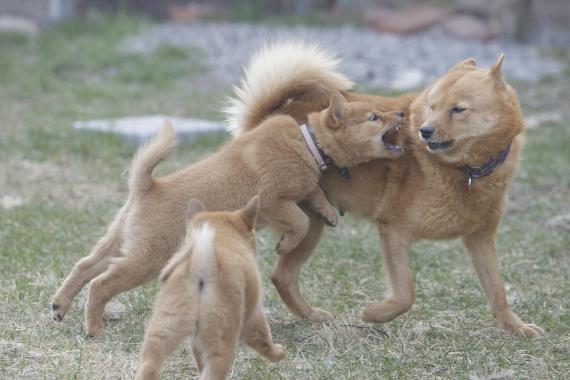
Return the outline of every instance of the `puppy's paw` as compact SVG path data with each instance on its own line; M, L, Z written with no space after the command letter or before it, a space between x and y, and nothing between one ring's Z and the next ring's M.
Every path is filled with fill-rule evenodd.
M91 338L104 337L105 335L105 329L101 326L93 327L95 326L86 326L85 331L87 336Z
M323 220L325 224L332 227L336 227L338 223L338 220L337 215L332 208L329 210L323 209L319 209L317 213L319 217Z
M333 319L333 316L328 312L322 309L317 308L313 308L312 312L305 318L311 321L318 322L325 322Z
M271 359L271 361L276 362L277 362L283 359L286 355L286 349L280 344L274 344L273 347L273 351Z
M292 251L298 244L294 242L290 239L289 235L284 235L279 242L276 247L277 253L279 255L284 255Z
M53 303L51 305L51 314L54 321L60 322L62 321L64 316L65 316L65 311L59 304Z
M281 248L281 244L285 238L285 236L281 236L280 240L277 243L275 247L275 250L276 254L280 255L281 254L280 249Z

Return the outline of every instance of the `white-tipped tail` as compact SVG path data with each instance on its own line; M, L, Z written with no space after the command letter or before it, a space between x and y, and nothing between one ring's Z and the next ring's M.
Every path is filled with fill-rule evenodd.
M129 181L129 189L131 193L138 193L146 191L150 189L153 182L152 171L158 164L169 156L176 146L176 142L173 128L170 122L166 122L159 134L141 148L139 150L135 156L131 165Z
M208 223L205 223L197 228L193 228L191 232L192 250L191 266L197 275L205 279L210 278L215 274L217 265L216 262L214 245L215 231L214 229L210 227Z
M227 116L227 130L236 137L242 133L254 128L289 99L309 91L317 89L321 92L333 93L348 90L353 84L348 78L336 71L340 61L332 55L321 48L316 44L311 44L301 41L288 41L269 45L262 48L252 56L251 60L244 70L244 76L239 85L234 88L235 95L229 99L229 104L224 111Z

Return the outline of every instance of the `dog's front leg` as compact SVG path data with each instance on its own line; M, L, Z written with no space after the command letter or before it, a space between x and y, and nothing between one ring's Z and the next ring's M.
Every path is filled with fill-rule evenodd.
M380 235L382 242L390 289L391 293L387 298L380 302L374 302L366 306L361 313L361 318L367 322L386 322L393 319L409 310L413 304L415 297L413 278L409 268L408 251L411 241L404 233L382 229Z
M321 237L324 228L324 224L320 217L316 216L305 208L303 208L309 217L310 225L309 230L305 237L296 248L287 254L279 256L278 260L272 272L271 279L283 301L289 309L296 317L317 321L322 321L331 319L332 317L329 313L323 310L315 308L306 301L299 289L299 275L301 268L313 253Z
M318 185L316 189L310 193L306 198L308 206L312 208L315 213L320 216L327 225L334 227L336 227L337 223L337 216L335 210L326 197L322 189Z
M470 256L487 299L493 314L497 319L502 327L514 334L529 337L536 337L544 334L544 330L537 325L524 323L510 308L507 302L505 288L500 276L499 267L496 251L495 241L496 241L495 230L478 232L464 237L463 242Z

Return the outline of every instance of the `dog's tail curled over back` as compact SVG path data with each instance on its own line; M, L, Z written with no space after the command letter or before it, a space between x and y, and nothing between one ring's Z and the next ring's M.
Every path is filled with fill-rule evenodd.
M151 188L153 183L152 172L155 167L172 153L176 145L175 135L171 123L167 121L162 129L156 137L139 149L133 160L130 170L129 187L131 194L141 193L147 191Z
M291 101L306 96L310 98L314 96L323 99L322 95L326 94L326 105L330 99L330 95L347 90L352 86L352 82L343 75L336 71L339 60L315 44L310 44L300 41L279 42L264 47L254 54L249 63L244 70L244 76L239 85L234 88L234 96L229 98L229 104L224 111L227 116L227 130L235 137L254 128L266 118Z

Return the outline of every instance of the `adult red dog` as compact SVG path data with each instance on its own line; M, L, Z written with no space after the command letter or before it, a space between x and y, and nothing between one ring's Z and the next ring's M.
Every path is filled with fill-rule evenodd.
M382 243L391 293L385 300L367 305L361 315L363 320L371 322L389 321L410 309L414 301L414 285L408 262L408 249L411 243L420 239L461 239L470 256L494 316L502 327L515 334L531 338L545 333L539 326L523 322L507 304L505 288L500 277L495 245L497 229L505 208L507 190L515 172L523 144L523 119L516 93L505 81L502 72L503 54L491 68L479 69L473 59L462 61L422 92L391 98L348 92L349 83L336 70L336 61L316 47L297 43L285 43L261 50L252 60L228 110L232 133L239 134L252 129L268 116L277 113L291 114L300 123L306 121L307 113L325 109L334 93L342 93L348 101L368 101L381 111L402 110L408 115L408 123L392 141L407 148L404 156L396 160L376 160L350 169L351 180L347 181L334 169L327 170L320 184L332 204L339 209L376 223ZM272 274L272 280L285 303L296 316L316 320L331 318L327 312L312 307L301 295L298 285L299 272L319 241L324 224L318 217L311 217L310 232L297 249L279 258ZM322 77L329 77L327 84L338 82L337 89L322 85Z

